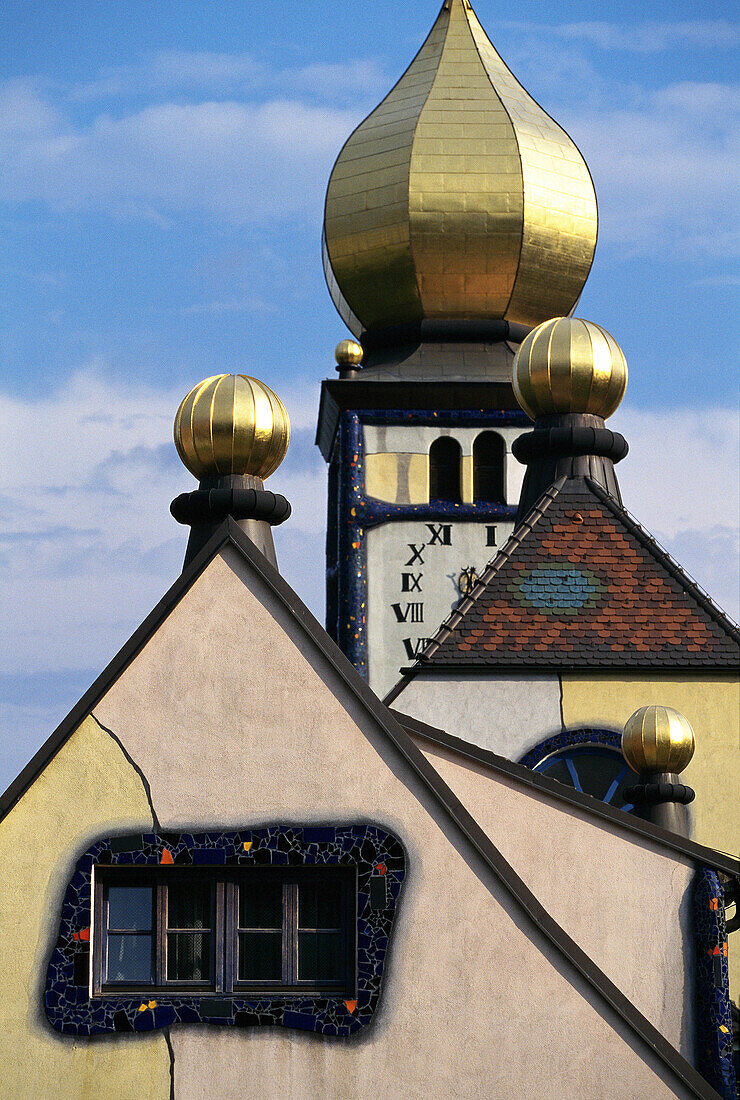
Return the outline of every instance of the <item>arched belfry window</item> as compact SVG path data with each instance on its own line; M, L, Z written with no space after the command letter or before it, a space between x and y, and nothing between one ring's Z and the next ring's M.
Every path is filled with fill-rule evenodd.
M504 487L504 442L501 436L494 432L486 431L476 437L473 447L473 489L475 501L492 502L505 502Z
M432 443L429 453L430 500L461 502L461 448L458 442L449 436L439 438Z

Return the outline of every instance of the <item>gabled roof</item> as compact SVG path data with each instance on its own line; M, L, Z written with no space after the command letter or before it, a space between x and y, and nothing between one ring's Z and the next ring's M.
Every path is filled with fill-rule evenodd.
M0 819L7 814L129 665L214 558L225 546L233 546L288 611L297 628L307 634L327 661L434 798L454 835L484 862L516 904L525 922L529 922L553 947L568 968L580 975L599 997L627 1026L638 1044L655 1054L667 1069L701 1100L718 1100L719 1095L551 916L427 759L388 708L376 696L294 592L232 519L228 518L190 564L143 623L0 799ZM723 867L726 857L703 848L700 860ZM646 839L660 842L662 830L647 830Z
M429 643L410 674L427 667L533 667L681 669L733 670L740 666L740 631L618 503L589 478L562 478L547 491L484 572L472 592L449 617Z

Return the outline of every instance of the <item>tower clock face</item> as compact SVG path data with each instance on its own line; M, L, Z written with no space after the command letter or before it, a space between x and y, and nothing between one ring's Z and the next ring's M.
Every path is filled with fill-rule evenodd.
M514 530L512 521L444 521L401 520L391 521L367 531L367 627L369 684L382 698L399 679L400 669L414 663L429 637L433 636Z

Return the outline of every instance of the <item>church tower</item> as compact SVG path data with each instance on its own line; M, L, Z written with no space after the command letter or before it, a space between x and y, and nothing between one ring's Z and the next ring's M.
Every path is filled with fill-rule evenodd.
M327 551L327 629L377 693L384 695L473 583L513 530L523 471L511 448L528 423L511 389L512 363L519 346L533 327L550 318L572 314L591 267L597 235L596 199L587 166L571 139L521 87L492 46L467 0L446 0L424 44L399 82L345 143L332 172L327 190L323 245L324 267L332 300L355 339L342 341L336 351L338 378L324 381L316 440L329 467Z

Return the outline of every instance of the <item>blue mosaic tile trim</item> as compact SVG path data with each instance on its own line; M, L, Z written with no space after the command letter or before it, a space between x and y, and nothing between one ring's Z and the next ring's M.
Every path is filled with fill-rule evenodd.
M337 532L338 546L337 643L344 653L362 677L367 678L367 584L366 551L361 514L363 509L364 461L362 430L359 416L352 412L343 412L340 418L339 433L339 479Z
M520 759L520 763L530 768L534 767L552 754L559 751L576 746L587 745L604 745L621 751L621 733L605 729L591 728L583 728L575 730L569 730L555 735L540 742L530 750Z
M59 937L49 962L45 994L45 1010L51 1025L60 1032L80 1036L119 1032L148 1032L178 1023L206 1023L241 1027L265 1025L297 1028L327 1036L347 1037L369 1024L378 1005L386 956L406 870L404 849L396 837L375 825L280 827L197 834L162 832L104 838L91 846L79 860L63 901ZM300 867L337 865L356 867L358 880L357 919L357 984L355 1005L341 997L287 994L279 997L172 995L158 991L142 1002L142 994L90 998L88 985L92 866L162 866L163 851L169 851L175 869L191 865Z
M724 1100L737 1100L737 1082L732 1049L732 1026L729 987L729 977L723 888L717 872L708 868L702 868L697 873L694 884L693 902L694 910L694 932L696 948L696 1005L698 1069Z
M391 425L396 426L412 424L416 426L467 427L516 427L531 428L532 422L528 415L521 410L493 410L489 409L467 410L445 410L361 409L357 411L363 423L375 425Z
M345 410L340 414L338 428L338 451L335 494L330 493L328 505L327 546L327 572L332 574L332 582L327 584L327 630L356 669L366 679L368 674L367 645L367 561L365 533L367 529L392 520L438 521L448 519L476 521L480 523L516 519L517 506L484 502L471 503L441 502L396 505L366 497L364 493L364 455L363 424L420 424L446 426L524 426L531 423L525 413L513 410L453 410L438 414L425 410ZM331 594L331 584L336 585L336 595ZM329 542L336 542L336 555Z

